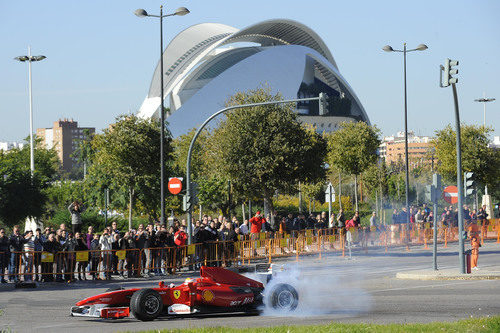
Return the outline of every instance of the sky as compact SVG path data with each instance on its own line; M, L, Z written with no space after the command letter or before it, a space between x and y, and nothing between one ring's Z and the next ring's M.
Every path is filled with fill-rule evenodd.
M494 135L500 135L500 22L500 0L380 1L282 0L265 1L211 0L180 0L167 2L154 0L20 1L1 0L0 8L0 141L22 141L29 133L28 64L13 61L14 57L27 54L27 48L31 45L32 55L45 55L48 59L32 64L34 128L49 127L60 118L73 118L83 127L106 128L120 114L136 112L146 96L159 55L159 23L156 19L136 17L132 12L141 7L157 15L161 4L168 13L183 5L190 9L190 14L182 17L172 16L163 21L165 46L177 34L191 25L207 22L223 23L240 29L267 19L285 18L299 21L314 30L328 46L341 72L359 97L371 121L386 135L393 135L404 127L403 58L401 53L388 53L381 50L385 44L401 50L405 41L410 49L422 43L429 47L427 51L407 53L408 127L418 135L430 135L455 121L452 88L439 88L439 66L448 58L459 60L458 91L461 121L468 124L483 124L483 104L473 101L483 96L497 98L496 102L488 103L486 110L487 125L494 128Z

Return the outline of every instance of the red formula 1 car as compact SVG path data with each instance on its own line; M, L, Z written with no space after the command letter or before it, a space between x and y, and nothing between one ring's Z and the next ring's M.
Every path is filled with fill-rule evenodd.
M77 302L75 306L71 308L71 316L78 316L104 318L122 318L127 317L132 313L135 318L144 321L149 321L163 315L185 315L201 313L225 313L234 312L257 313L264 303L276 310L287 311L294 311L298 304L298 292L290 285L282 283L273 285L271 290L265 290L264 284L229 270L217 267L201 267L200 272L200 278L192 279L188 278L185 282L178 286L170 285L160 282L158 287L154 288L141 289L137 288L112 290ZM272 274L268 274L267 279L271 278Z

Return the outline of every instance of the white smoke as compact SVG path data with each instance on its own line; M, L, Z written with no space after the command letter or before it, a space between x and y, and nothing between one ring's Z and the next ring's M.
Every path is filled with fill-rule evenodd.
M270 316L309 316L331 314L347 315L351 316L367 312L371 309L372 300L370 295L360 287L361 278L361 274L355 274L344 281L339 277L334 269L322 268L321 272L308 269L300 264L295 263L284 266L282 271L274 272L273 277L264 290L264 307L261 315ZM285 312L273 309L270 305L269 297L275 286L282 283L288 284L294 287L298 293L299 300L297 308L293 311Z

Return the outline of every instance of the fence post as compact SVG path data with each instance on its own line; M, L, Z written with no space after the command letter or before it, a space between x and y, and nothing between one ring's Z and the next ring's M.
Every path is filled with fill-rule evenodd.
M444 242L445 242L444 244L444 248L447 248L447 228L445 228L444 231Z

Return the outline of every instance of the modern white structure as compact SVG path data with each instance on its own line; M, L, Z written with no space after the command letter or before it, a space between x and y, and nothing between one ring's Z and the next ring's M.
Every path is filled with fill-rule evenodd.
M21 149L25 146L24 145L23 143L13 142L0 142L0 150L2 150L5 152L6 152L13 149Z
M323 116L318 114L317 102L298 105L297 111L300 115L300 120L315 125L319 131L333 131L341 121L361 120L369 123L368 117L362 105L353 90L342 76L329 49L316 33L302 24L291 20L277 19L262 22L240 30L223 24L213 23L205 23L192 26L178 34L167 47L163 54L164 68L164 98L170 109L167 119L172 135L178 136L199 125L212 114L222 108L228 97L239 91L246 91L267 85L275 92L280 92L284 98L296 98L317 96L319 92L326 92L330 98L329 112ZM159 118L160 94L159 64L157 65L148 94L139 111L139 116Z

